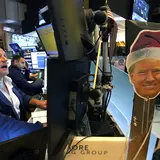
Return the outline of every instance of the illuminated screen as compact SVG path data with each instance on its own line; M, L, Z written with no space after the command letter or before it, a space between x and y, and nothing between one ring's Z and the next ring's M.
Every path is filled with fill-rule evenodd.
M36 28L36 30L43 45L47 54L47 55L52 56L58 56L58 52L56 43L54 33L53 28L51 24L47 24L49 25L46 25Z
M45 67L45 59L47 56L45 52L31 52L32 67L34 69L44 69Z
M146 2L145 0L134 0L133 10L132 19L132 20L141 21L146 21L144 22L148 21L148 16L149 6Z
M13 44L9 44L9 45L12 49L14 52L18 52L22 50L18 44L16 43L11 43Z

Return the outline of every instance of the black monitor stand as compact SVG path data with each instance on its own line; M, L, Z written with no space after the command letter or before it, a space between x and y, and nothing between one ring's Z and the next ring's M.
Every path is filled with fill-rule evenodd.
M47 139L46 128L44 128L37 131L15 138L11 140L0 143L0 160L44 160L46 151Z
M65 155L63 148L64 148L69 144L72 142L73 138L72 133L72 129L70 133L70 118L69 114L72 102L71 99L77 99L78 96L75 91L78 89L79 91L79 86L77 89L77 84L79 84L79 81L75 81L81 77L89 73L90 67L89 62L84 60L85 61L75 61L65 62L65 63L58 60L52 59L49 58L47 62L47 76L48 74L47 83L47 103L48 107L47 109L48 115L47 113L48 129L48 141L49 139L48 148L48 160L60 160L64 159L63 154ZM81 115L85 109L81 104L80 106L80 99L77 103L74 101L76 108L72 107L73 111L75 108L75 114L73 114L75 118L73 121L79 122ZM59 157L60 153L62 153L62 157ZM71 88L71 85L74 80L74 86L73 84ZM69 90L72 88L72 91ZM66 144L68 141L67 145Z

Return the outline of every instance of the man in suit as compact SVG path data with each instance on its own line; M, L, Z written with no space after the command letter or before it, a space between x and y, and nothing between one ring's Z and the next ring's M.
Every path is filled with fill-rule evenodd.
M43 109L46 109L47 101L43 101L37 100L27 95L26 95L15 86L12 82L11 78L7 77L8 71L7 62L7 58L5 53L3 49L0 48L0 134L1 134L0 138L0 142L1 142L20 136L37 130L43 128L42 124L38 122L34 124L27 123L21 120L26 120L25 114L25 110L29 104L36 106Z
M47 103L47 101L45 100L38 100L27 95L17 88L14 83L13 83L11 78L7 76L9 72L8 73L7 59L6 55L4 51L5 50L0 49L0 111L1 113L18 120L26 120L26 111L30 105L43 109L46 109ZM16 76L18 76L17 74Z
M41 93L42 93L43 81L40 79L35 80L33 83L30 83L28 82L30 73L28 65L24 58L19 55L16 55L12 58L11 65L9 68L9 72L8 76L11 77L11 78L18 88L22 90L25 93L29 95L35 95ZM25 69L25 74L22 73L22 70Z
M37 122L36 124L28 123L27 123L23 121L16 120L13 118L8 117L0 113L0 134L1 134L0 138L0 142L6 141L23 135L28 133L33 132L42 128L46 126L41 124L42 123Z

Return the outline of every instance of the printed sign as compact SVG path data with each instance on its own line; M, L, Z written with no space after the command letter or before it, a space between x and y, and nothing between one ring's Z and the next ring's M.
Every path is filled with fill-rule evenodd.
M128 139L125 137L87 137L87 138L83 140L84 137L75 137L72 144L70 148L66 148L66 152L68 153L65 159L66 160L84 160L82 159L89 160L113 160L126 159L128 146ZM81 143L78 143L79 142Z

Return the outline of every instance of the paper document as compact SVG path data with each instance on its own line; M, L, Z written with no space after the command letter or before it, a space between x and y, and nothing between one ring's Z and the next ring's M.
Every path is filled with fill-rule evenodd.
M38 121L42 123L47 123L47 111L46 110L42 111L33 112L32 111L31 116L34 124L35 123Z

